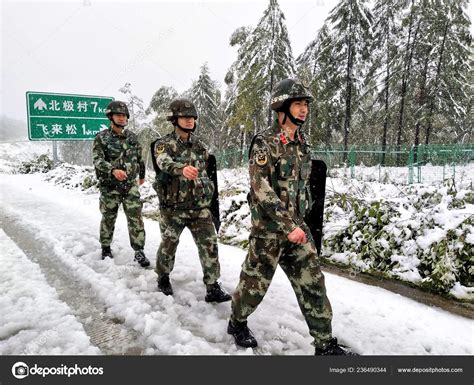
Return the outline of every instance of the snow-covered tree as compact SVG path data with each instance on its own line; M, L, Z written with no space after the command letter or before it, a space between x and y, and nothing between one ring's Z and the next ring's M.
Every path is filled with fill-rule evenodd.
M126 101L130 114L129 128L134 131L140 131L140 125L146 117L146 115L142 99L132 93L131 84L127 83L118 90L126 96Z
M470 62L472 52L472 37L469 32L470 26L470 20L466 14L467 0L439 0L427 14L429 33L423 36L426 42L425 46L432 44L432 51L424 50L430 62L430 69L426 95L424 120L425 132L425 143L428 144L434 135L437 143L445 136L453 138L457 142L461 140L465 132L462 127L468 116L470 99L472 101L473 83L469 80ZM441 128L449 127L448 133ZM441 116L444 122L440 124Z
M178 97L177 91L172 87L166 86L162 86L155 92L146 111L146 114L153 117L152 125L157 137L161 135L165 135L166 133L170 132L171 128L170 123L165 119L169 113L169 106L172 101Z
M220 147L221 132L222 128L220 109L220 103L221 95L217 83L210 78L209 69L206 62L201 68L198 80L194 82L188 93L191 100L195 105L198 113L197 129L197 133L200 139L204 141L208 145L208 149L213 152Z
M269 6L265 11L257 26L251 31L247 28L240 28L234 32L230 40L231 46L238 46L238 56L236 61L232 66L226 78L226 83L231 91L225 94L229 99L226 103L227 126L229 131L241 133L241 141L243 146L247 143L250 136L245 133L253 133L265 127L271 123L271 112L268 107L272 88L281 79L295 75L294 62L284 16L276 0L270 0Z
M332 142L343 142L346 150L349 142L349 134L354 113L358 113L361 105L360 99L363 94L364 81L368 73L369 63L369 46L371 39L372 14L366 5L367 0L341 0L330 13L314 41L310 43L303 54L299 56L297 62L299 67L300 77L309 79L311 89L315 97L315 101L311 107L309 126L313 144L322 141L328 145Z
M399 77L397 75L397 66L398 44L401 38L401 22L402 12L405 6L404 1L394 0L378 0L375 4L373 10L373 36L370 50L371 54L371 64L365 86L365 92L369 95L374 95L374 101L365 109L371 123L369 126L365 126L364 129L372 128L371 133L376 142L381 144L383 152L381 162L385 163L385 151L390 134L389 130L393 127L393 109L398 99L397 97L396 88Z
M307 132L307 138L312 144L325 143L328 147L331 143L340 141L337 138L342 129L343 113L343 103L341 99L341 91L343 86L341 78L334 73L334 69L336 65L332 50L332 37L329 33L328 24L326 21L318 33L316 39L309 44L302 55L298 57L297 61L299 78L308 85L312 93L315 98L311 104L308 119L304 127Z
M145 155L144 158L147 162L146 164L151 167L151 160L149 156L150 152L149 145L158 138L168 133L172 130L171 124L165 119L169 113L169 106L172 100L178 97L177 91L172 87L162 86L153 95L149 105L145 111L146 114L152 122L146 125L138 134L141 142L144 148Z
M367 0L341 0L331 12L328 19L330 24L332 49L331 59L334 66L333 70L334 76L337 80L336 83L342 83L343 87L341 96L343 101L344 107L343 137L344 149L347 150L349 142L349 134L351 130L351 121L353 112L359 107L358 101L367 71L367 65L369 58L369 43L371 40L371 33L372 15L366 4Z

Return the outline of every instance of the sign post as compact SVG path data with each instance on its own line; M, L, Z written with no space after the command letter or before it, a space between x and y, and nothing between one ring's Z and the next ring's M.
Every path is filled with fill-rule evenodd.
M107 106L115 98L97 96L36 92L28 91L26 94L27 106L28 136L30 141L46 141L93 140L96 134L100 131L109 127L109 121L105 115L105 110Z

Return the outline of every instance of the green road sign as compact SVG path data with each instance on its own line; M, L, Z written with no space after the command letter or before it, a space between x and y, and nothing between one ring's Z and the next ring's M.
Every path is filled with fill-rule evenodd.
M109 97L83 95L73 95L54 93L32 92L26 92L27 106L28 131L30 140L46 140L50 141L59 140L63 141L76 140L92 140L98 132L109 127L109 121L104 112L107 106L115 98Z

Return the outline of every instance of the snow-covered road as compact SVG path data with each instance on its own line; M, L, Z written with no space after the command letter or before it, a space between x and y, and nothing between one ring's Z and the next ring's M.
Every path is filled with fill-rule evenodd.
M38 243L49 245L51 254L80 285L90 288L99 302L103 304L108 317L120 320L126 328L137 331L144 354L255 354L252 350L237 349L226 330L231 303L211 305L204 302L205 290L196 247L188 230L183 233L177 253L175 268L171 276L175 293L174 297L167 297L156 291L156 275L152 269L144 270L134 263L123 212L119 214L112 248L116 259L101 261L98 234L100 218L97 195L68 190L43 181L40 174L30 175L2 175L0 182L2 215L24 230L25 237L34 237ZM474 351L474 321L427 306L382 289L358 283L326 273L327 291L334 310L333 330L338 339L363 355L420 355L424 354L455 355L472 355ZM1 235L0 287L2 314L9 314L0 318L0 354L22 354L26 348L27 340L18 337L24 319L40 312L40 305L46 301L54 301L56 312L68 313L67 303L61 303L44 281L37 285L34 280L39 280L41 273L38 267L45 261L31 261L21 252L22 242L16 238L17 246L8 236L10 231L6 227ZM260 344L257 354L312 354L311 339L288 281L279 268L264 302L249 319L249 324ZM219 245L223 285L230 291L236 286L245 252L235 247ZM160 238L158 222L145 220L147 239L145 250L153 265ZM70 338L51 338L47 345L42 347L41 354L67 354L72 352ZM77 335L77 352L91 354L100 351L83 340L87 337L78 320L67 318ZM35 287L41 292L49 290L48 299L27 301L23 298L38 295L17 290L23 279L30 289ZM46 332L55 326L46 322L37 324L36 336ZM58 319L58 327L65 327Z

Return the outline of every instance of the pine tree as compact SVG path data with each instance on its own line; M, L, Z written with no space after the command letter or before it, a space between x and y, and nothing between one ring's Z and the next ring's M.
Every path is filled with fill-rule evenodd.
M126 102L130 113L129 126L131 130L136 131L140 130L140 124L146 117L145 111L143 103L144 103L142 99L132 93L131 84L127 82L124 86L119 89L119 92L123 93L126 97Z
M220 101L221 97L217 82L213 81L210 77L206 62L201 68L198 80L194 82L188 93L191 100L195 105L198 113L197 129L199 138L207 144L210 151L213 152L220 147L222 125L220 113Z
M374 138L380 138L382 149L382 154L381 163L385 165L385 153L390 134L389 130L392 126L392 110L398 98L395 91L398 79L397 72L397 65L398 46L401 36L401 16L406 4L402 1L396 0L379 0L374 4L373 15L374 19L373 30L373 37L371 49L371 65L367 81L365 92L371 93L370 81L374 82L374 86L377 92L374 108L368 108L368 112L375 127L382 125L381 137L374 131Z
M332 58L333 64L338 67L332 68L336 77L342 76L344 85L342 97L344 102L344 111L343 136L344 150L348 151L349 135L351 128L351 121L353 112L357 110L359 106L358 100L367 70L366 65L369 58L368 42L371 40L371 34L372 14L365 4L367 0L341 0L338 4L331 12L328 20L331 24L332 46Z
M291 77L295 74L293 58L284 16L276 0L270 0L270 4L255 29L250 32L245 28L240 28L233 33L230 45L239 46L237 59L230 71L226 83L231 85L232 89L226 96L232 98L232 103L226 102L226 111L233 111L227 122L230 130L234 132L246 132L255 133L271 123L272 116L269 107L270 94L273 87L276 83L284 78ZM246 143L249 136L242 135Z
M427 93L425 127L425 144L429 143L432 135L451 138L457 141L461 140L464 133L461 128L463 123L469 115L469 105L472 98L472 83L469 79L470 66L469 61L472 54L472 37L469 32L470 21L465 12L467 5L467 0L437 0L433 10L427 14L431 29L431 33L423 37L432 44L432 71ZM450 132L443 132L440 125L435 123L439 118L440 114L444 116L448 126L451 127Z
M147 167L151 167L150 146L153 141L160 137L169 133L172 129L171 124L165 119L169 113L169 106L172 100L178 97L177 91L172 87L162 86L156 91L151 100L149 105L145 111L146 115L151 119L151 123L142 126L142 130L138 133L139 139L142 144L144 153L144 157Z
M152 127L156 137L162 136L166 134L171 131L171 125L166 119L169 113L169 106L172 101L178 97L177 91L172 87L162 86L155 92L145 113L149 116L153 116Z
M470 93L473 89L469 87L469 57L472 46L472 39L469 32L470 22L463 9L467 7L467 2L463 0L450 1L446 0L431 1L427 0L411 0L409 13L404 21L405 31L404 61L400 89L400 104L397 135L397 146L404 141L415 146L415 162L417 158L417 149L419 144L423 142L428 145L433 135L437 138L436 142L457 142L463 135L462 127L469 113Z
M407 117L412 116L413 109L410 103L410 96L409 92L413 92L413 88L408 85L413 85L416 78L412 71L416 49L422 34L420 30L422 26L422 19L420 11L420 0L411 0L408 13L402 21L403 31L403 35L402 42L399 47L401 61L397 64L401 79L399 85L399 104L397 124L396 147L400 148L402 141L402 135L405 134L404 130L406 123ZM401 162L400 154L398 151L397 156L397 165Z
M310 106L310 110L308 119L304 126L307 133L307 139L313 144L324 142L329 147L331 143L341 141L342 137L338 138L339 133L342 131L343 110L343 101L341 97L341 92L343 85L343 81L342 77L337 75L334 71L336 65L332 50L333 44L333 39L329 31L327 20L318 33L316 39L311 42L297 59L298 71L299 76L304 83L308 84L314 99Z

